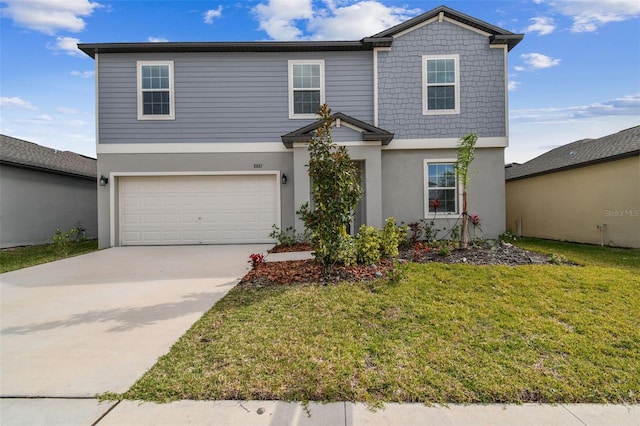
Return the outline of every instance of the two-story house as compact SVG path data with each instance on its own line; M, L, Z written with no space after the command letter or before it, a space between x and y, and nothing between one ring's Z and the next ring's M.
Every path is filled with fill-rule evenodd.
M523 37L445 7L439 7L387 30L357 41L104 43L78 45L83 52L95 59L98 175L102 177L98 193L100 246L241 243L272 242L268 236L274 223L282 229L300 225L295 212L310 196L307 146L315 127L315 110L325 101L332 109L336 119L332 134L334 142L348 146L351 157L360 164L364 194L354 218L354 229L362 223L380 227L387 216L406 223L426 218L452 227L461 212L460 188L454 176L457 141L471 131L479 136L468 192L470 212L481 216L484 236L495 237L505 229L504 149L508 145L507 54Z

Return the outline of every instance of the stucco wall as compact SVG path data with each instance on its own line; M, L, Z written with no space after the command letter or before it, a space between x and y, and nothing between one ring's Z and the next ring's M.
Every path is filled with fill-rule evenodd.
M0 165L0 244L1 248L48 243L58 228L65 232L77 226L78 220L85 227L87 238L97 238L97 226L96 181L6 165Z
M521 221L521 231L524 236L597 244L603 243L607 245L626 247L640 247L640 156L535 177L506 182L507 214L506 228L518 233L518 220ZM604 224L604 233L598 228Z
M441 150L385 150L382 154L382 209L384 218L392 216L399 222L408 223L422 219L433 219L431 213L425 217L424 200L426 195L424 189L424 160L456 159L456 149ZM469 213L479 215L482 221L481 226L482 232L478 231L476 236L486 238L497 238L504 230L505 206L504 179L504 148L483 148L475 150L475 158L470 167L470 182L468 188L468 203ZM449 229L454 226L459 215L455 215L447 219L435 219L436 227Z
M161 174L187 172L212 172L237 171L252 172L280 171L288 177L288 183L281 186L281 230L294 225L294 191L295 177L293 171L293 153L200 153L198 154L98 154L98 174L108 176L112 173L154 173ZM111 178L108 186L98 188L98 203L100 215L99 222L99 244L101 248L110 246L110 235L111 231L110 216L110 191L114 191L115 204L113 210L117 219L118 215L118 184L117 177ZM116 226L115 233L118 234L116 219ZM255 167L261 165L260 169Z

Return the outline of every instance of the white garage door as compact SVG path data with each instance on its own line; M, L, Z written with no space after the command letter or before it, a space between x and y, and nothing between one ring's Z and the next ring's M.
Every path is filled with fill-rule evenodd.
M272 225L277 223L277 180L275 175L217 175L213 176L167 176L119 177L120 223L120 244L125 245L163 245L196 244L252 243L272 242L268 235L272 230Z

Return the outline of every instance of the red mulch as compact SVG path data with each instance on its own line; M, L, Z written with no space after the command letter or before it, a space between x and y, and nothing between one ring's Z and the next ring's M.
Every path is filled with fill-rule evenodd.
M297 283L327 283L343 281L363 281L376 279L385 276L387 271L393 268L393 261L389 259L383 259L375 265L354 265L349 267L338 265L334 266L330 275L326 277L322 266L313 259L278 262L266 262L249 271L240 282L240 284L267 285L277 285Z

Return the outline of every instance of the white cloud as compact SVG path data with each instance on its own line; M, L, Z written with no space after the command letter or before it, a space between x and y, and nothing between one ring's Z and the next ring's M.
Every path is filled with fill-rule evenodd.
M83 120L79 120L73 120L68 122L67 124L70 126L77 127L81 127L88 126L89 124L89 123Z
M53 121L53 118L47 114L42 114L35 117L34 116L34 120L44 122L48 122Z
M556 26L554 21L552 18L542 17L535 17L528 20L533 23L527 27L524 31L527 32L538 32L539 36L551 34L555 30Z
M221 5L219 5L217 9L215 9L207 10L204 14L204 22L207 24L212 24L214 18L218 18L221 17L222 13L222 9L223 9Z
M515 91L521 83L522 82L511 80L508 83L508 90L511 91Z
M269 0L268 3L259 3L253 10L257 16L260 23L259 28L265 31L272 39L279 40L294 40L300 38L303 33L296 25L296 21L304 19L310 19L313 17L312 4L312 0Z
M149 36L148 39L148 41L153 43L168 42L168 39L161 37L157 37Z
M57 36L55 43L50 43L46 46L55 52L62 52L68 55L73 56L84 56L84 53L77 48L77 44L81 41L77 38L69 37L65 37Z
M520 56L530 69L540 69L549 68L558 65L562 60L554 58L542 54L536 53L529 53L527 54L521 54ZM522 69L515 68L519 71L523 70Z
M309 30L313 33L312 38L317 40L346 39L358 39L375 34L403 22L420 12L400 7L389 7L377 1L366 0L344 7L330 7L325 16L315 17L309 24Z
M30 102L23 99L19 97L0 97L0 107L7 108L20 108L30 110L36 110L37 108L33 106Z
M89 78L94 76L95 72L93 71L80 71L74 70L70 72L70 75L85 78Z
M316 40L334 40L357 39L374 34L402 22L419 13L419 10L400 7L388 7L379 1L371 0L354 1L334 0L325 0L321 2L313 2L309 0L270 0L266 3L258 4L253 10L260 23L260 29L264 30L272 39L281 40L309 39Z
M640 93L638 93L618 98L588 105L574 106L559 108L527 109L517 110L510 111L511 120L518 122L555 123L594 117L609 116L627 116L636 117L640 123Z
M612 22L619 22L635 18L640 17L640 2L637 0L583 0L579 1L573 0L555 0L550 2L551 6L560 13L571 18L573 22L571 29L572 32L591 32L595 31L604 24Z
M96 8L102 7L99 3L92 2L88 0L3 0L6 5L2 10L2 15L11 18L17 25L52 35L60 31L78 32L83 30L86 24L83 18L90 16Z

